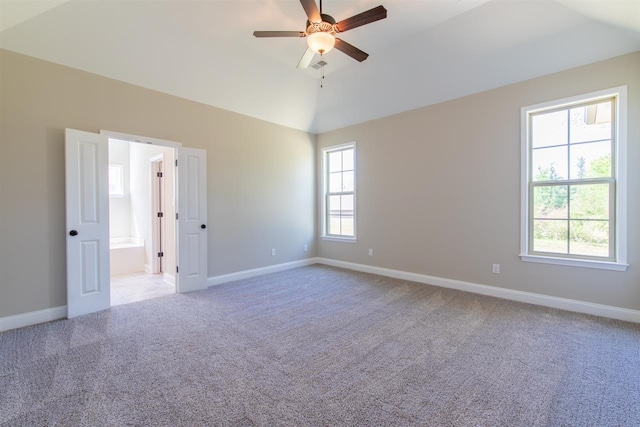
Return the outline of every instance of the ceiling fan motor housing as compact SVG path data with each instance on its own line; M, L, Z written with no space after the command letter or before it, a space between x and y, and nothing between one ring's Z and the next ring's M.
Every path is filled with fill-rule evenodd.
M318 32L324 32L332 34L335 34L339 32L336 23L335 19L329 15L325 14L321 14L322 22L311 22L307 20L306 34L309 35Z

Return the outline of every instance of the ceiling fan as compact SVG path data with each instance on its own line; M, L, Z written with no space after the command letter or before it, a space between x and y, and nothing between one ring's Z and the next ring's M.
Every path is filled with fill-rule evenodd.
M334 35L341 33L387 17L387 10L381 5L374 8L338 22L332 16L322 13L322 0L320 0L320 10L314 0L299 0L308 18L305 31L256 31L252 34L257 38L264 37L307 37L308 48L297 65L298 68L308 68L316 53L322 55L328 52L334 47L360 62L364 61L370 55Z

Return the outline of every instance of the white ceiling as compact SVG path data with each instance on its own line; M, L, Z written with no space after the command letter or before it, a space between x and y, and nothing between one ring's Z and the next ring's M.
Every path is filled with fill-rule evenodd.
M326 55L324 87L320 89L320 70L295 68L307 45L304 38L253 38L253 30L304 30L306 18L299 0L0 0L0 47L39 58L298 129L319 133L578 66L640 50L640 0L323 0L323 10L338 21L381 4L388 10L388 18L344 33L340 37L370 54L368 59L360 64L336 49Z

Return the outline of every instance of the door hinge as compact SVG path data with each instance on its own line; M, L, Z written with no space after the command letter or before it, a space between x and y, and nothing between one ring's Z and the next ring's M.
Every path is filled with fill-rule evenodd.
M176 213L176 220L178 220L178 213Z
M164 253L162 252L158 252L158 257L163 257L164 255Z
M176 273L179 273L179 268L180 267L176 266Z
M163 177L163 173L161 172L157 172L157 177L161 178Z
M175 163L176 168L178 165L178 161L176 158Z
M163 216L163 212L158 212L157 215L157 217L162 218Z

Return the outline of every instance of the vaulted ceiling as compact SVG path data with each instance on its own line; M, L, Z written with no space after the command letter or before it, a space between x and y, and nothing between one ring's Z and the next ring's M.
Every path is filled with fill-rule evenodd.
M640 0L324 0L323 11L340 20L382 4L388 9L388 18L345 32L340 37L370 54L367 60L360 63L334 49L322 58L326 63L324 84L320 88L320 70L295 68L306 48L305 38L254 38L253 30L283 30L304 31L306 17L299 0L0 0L0 47L64 65L306 131L319 133L424 106L640 50Z

